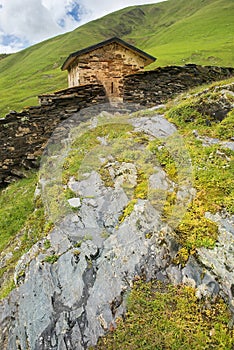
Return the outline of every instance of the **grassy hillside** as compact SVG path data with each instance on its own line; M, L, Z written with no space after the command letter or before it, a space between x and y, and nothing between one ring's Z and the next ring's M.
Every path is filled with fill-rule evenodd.
M19 110L26 106L37 104L37 95L67 87L67 73L60 70L61 65L67 56L72 52L112 36L118 36L159 58L150 68L160 65L192 63L221 65L226 66L233 66L234 62L233 52L234 46L233 39L234 25L233 21L234 15L234 8L232 0L172 0L151 5L137 6L130 7L111 14L82 26L71 32L40 43L22 51L8 56L1 56L0 63L0 118L4 116L11 109Z

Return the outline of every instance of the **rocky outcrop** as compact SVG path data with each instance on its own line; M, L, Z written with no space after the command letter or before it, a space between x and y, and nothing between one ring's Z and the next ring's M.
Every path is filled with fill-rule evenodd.
M124 314L126 307L126 297L135 279L142 275L147 279L153 278L174 283L185 283L197 288L197 298L217 296L220 292L226 299L233 311L233 244L233 226L234 218L218 214L214 216L208 213L209 218L217 222L220 230L220 237L214 250L200 249L196 256L191 257L185 266L175 264L175 258L180 247L173 237L173 228L161 218L163 208L150 198L136 199L130 210L126 211L132 200L124 184L128 180L128 189L138 184L137 172L137 162L120 162L108 152L99 160L106 165L113 184L108 186L96 169L88 171L84 166L84 176L78 180L71 178L68 185L74 194L71 211L59 221L46 240L50 242L50 247L45 248L45 239L37 243L20 261L16 269L15 281L19 286L0 305L0 345L3 350L16 350L20 349L37 350L80 350L96 344L98 337L116 326L116 318ZM152 139L159 138L166 140L176 135L176 128L162 117L151 111L151 116L133 116L127 120L134 127L133 132L143 133ZM160 194L177 190L176 198L178 203L186 207L192 197L191 183L176 184L168 178L164 170L158 164L154 169L154 173L150 175L149 190L160 190ZM142 160L139 155L145 155L143 144L139 143L137 148L133 149L130 141L130 150ZM145 160L150 161L147 152ZM52 177L54 181L54 173L51 167ZM102 139L105 146L108 140ZM41 183L49 182L42 178Z

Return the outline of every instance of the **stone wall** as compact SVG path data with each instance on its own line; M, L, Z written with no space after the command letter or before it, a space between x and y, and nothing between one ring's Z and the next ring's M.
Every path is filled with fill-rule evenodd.
M192 64L189 64L184 66L176 66L160 67L154 70L142 72L125 77L124 82L124 102L137 103L147 106L151 106L163 103L177 94L187 90L193 87L228 78L234 75L234 68L226 67L228 68L212 66L200 66Z
M56 92L53 94L39 96L40 106L35 106L25 109L19 113L13 111L7 115L5 119L0 119L0 137L1 141L0 154L0 186L3 186L24 175L22 169L29 169L37 166L38 158L41 154L48 140L55 129L61 122L82 109L92 105L106 102L105 89L101 85L95 84L76 87Z

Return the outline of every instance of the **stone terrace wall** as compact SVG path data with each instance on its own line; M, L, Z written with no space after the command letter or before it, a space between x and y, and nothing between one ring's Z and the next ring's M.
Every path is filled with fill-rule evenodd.
M193 64L189 64L184 66L176 66L160 67L151 71L142 72L127 76L124 80L124 102L137 103L147 106L151 106L163 103L177 94L187 90L193 87L212 82L225 79L234 76L234 68L228 68L212 66L198 66Z
M107 103L105 91L102 85L96 84L76 87L56 92L50 95L46 95L38 96L42 106L34 106L24 110L20 113L12 112L3 119L0 119L0 138L1 142L0 153L0 186L3 186L24 175L22 169L29 169L37 166L37 159L41 154L48 140L56 127L63 121L82 109L98 103Z

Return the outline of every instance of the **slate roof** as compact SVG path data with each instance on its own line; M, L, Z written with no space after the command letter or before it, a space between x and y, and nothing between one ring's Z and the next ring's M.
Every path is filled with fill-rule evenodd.
M77 57L102 47L108 45L112 43L117 43L126 48L136 53L140 56L146 59L146 64L144 65L148 65L156 60L156 58L130 44L117 37L113 37L109 39L83 49L70 54L63 64L61 68L62 70L66 70L72 63Z

